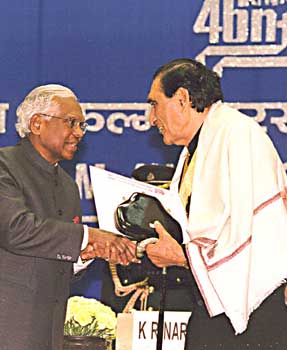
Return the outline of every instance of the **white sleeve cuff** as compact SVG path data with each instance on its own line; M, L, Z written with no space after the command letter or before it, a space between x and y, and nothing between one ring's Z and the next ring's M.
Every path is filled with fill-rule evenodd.
M81 271L81 270L86 269L89 264L94 260L92 259L91 259L83 263L80 256L79 257L77 262L73 264L74 270L74 274L75 274ZM88 243L88 227L87 225L83 225L84 227L84 232L83 239L81 247L81 250L85 249L87 247Z
M83 225L84 227L84 232L82 244L81 246L81 250L83 250L87 247L88 243L88 227L87 225Z

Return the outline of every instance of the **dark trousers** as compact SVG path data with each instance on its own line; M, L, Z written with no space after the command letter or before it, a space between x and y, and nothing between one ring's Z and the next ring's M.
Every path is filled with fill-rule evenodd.
M251 314L247 330L241 334L237 335L232 327L230 322L226 316L222 314L212 318L209 317L200 295L195 292L195 297L194 310L189 322L186 341L185 350L287 350L287 308L284 302L284 284L275 291Z

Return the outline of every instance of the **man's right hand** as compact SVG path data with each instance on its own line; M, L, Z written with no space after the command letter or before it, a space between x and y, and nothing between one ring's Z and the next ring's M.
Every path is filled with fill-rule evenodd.
M109 261L113 263L118 263L123 265L127 265L131 262L139 262L135 256L136 248L136 244L128 239L119 235L106 231L100 229L94 228L89 227L89 233L88 244L86 248L82 251L80 255L83 260L85 260L99 257Z

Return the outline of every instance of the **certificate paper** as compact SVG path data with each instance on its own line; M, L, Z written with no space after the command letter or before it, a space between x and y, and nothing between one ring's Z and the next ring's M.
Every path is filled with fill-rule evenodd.
M181 226L183 233L186 230L187 220L186 214L180 199L178 193L152 185L108 171L92 166L90 166L90 173L94 197L98 217L99 227L102 229L121 234L115 227L114 218L114 214L117 206L127 199L135 192L144 193L158 198L164 207L174 219L178 221Z

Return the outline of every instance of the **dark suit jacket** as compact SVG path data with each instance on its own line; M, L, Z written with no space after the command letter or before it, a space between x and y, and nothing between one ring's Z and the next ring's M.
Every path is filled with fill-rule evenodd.
M0 350L58 350L62 349L63 327L67 299L69 295L69 282L72 275L73 262L77 261L83 237L83 225L74 223L79 221L81 216L79 192L75 183L67 173L59 166L53 166L40 156L28 139L23 139L19 145L0 149L0 325Z

